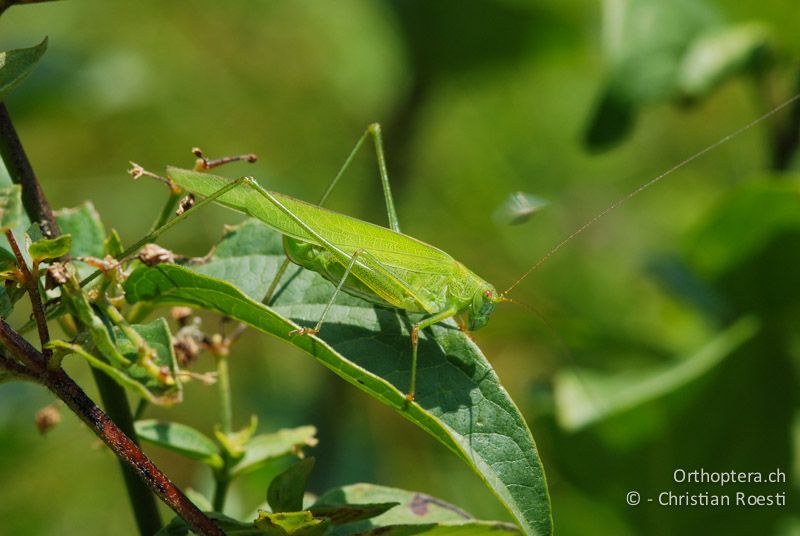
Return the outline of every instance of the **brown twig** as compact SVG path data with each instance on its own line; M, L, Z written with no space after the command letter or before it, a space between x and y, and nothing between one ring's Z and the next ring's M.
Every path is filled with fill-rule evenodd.
M143 452L83 391L62 369L51 371L44 366L44 356L11 328L4 320L0 318L0 342L21 361L32 364L38 380L54 393L60 399L122 460L133 469L154 493L188 523L193 530L203 535L224 536L222 530L196 507L152 462Z
M51 359L52 351L45 346L50 339L46 316L44 310L39 289L38 279L37 275L31 272L15 238L11 230L7 230L5 234L8 241L17 259L18 265L24 280L23 282L29 294L42 348L42 352L46 360Z
M24 150L4 103L0 103L0 153L13 183L22 185L22 200L26 211L33 221L39 221L43 234L49 238L54 238L60 234L56 220ZM0 4L0 14L3 9Z

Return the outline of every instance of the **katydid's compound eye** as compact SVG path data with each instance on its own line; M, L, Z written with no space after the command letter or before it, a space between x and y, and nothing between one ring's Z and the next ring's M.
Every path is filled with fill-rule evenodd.
M492 291L487 289L487 290L484 291L484 297L488 300L492 300L493 298L493 293Z

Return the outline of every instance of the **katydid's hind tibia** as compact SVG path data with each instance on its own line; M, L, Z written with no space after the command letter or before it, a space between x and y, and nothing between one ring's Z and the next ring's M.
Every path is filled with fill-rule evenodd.
M500 295L505 297L523 281L561 249L608 214L663 179L710 152L718 148L771 117L800 100L800 92L760 116L692 155L654 177L629 193L611 204L576 229L547 252Z

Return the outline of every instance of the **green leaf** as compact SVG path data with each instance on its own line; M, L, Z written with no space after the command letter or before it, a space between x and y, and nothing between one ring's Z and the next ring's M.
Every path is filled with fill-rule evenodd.
M223 461L218 448L214 441L194 428L183 424L150 419L137 421L135 425L136 432L140 439L172 451L194 460L199 461L216 469L223 467Z
M15 255L9 251L5 249L0 248L0 273L14 271L17 267L17 260Z
M214 431L215 437L220 444L227 456L235 460L241 458L244 454L246 445L251 439L257 428L257 417L253 414L248 425L239 430L234 432L224 433L218 427Z
M595 108L587 125L584 139L588 149L605 150L618 143L629 133L641 106L675 97L679 78L686 52L696 38L720 24L718 16L702 0L673 0L667 3L660 0L604 0L604 48L610 67L607 81L600 91Z
M106 240L104 242L104 252L109 255L115 258L119 258L123 253L125 249L122 242L121 238L116 230L112 229Z
M117 328L113 328L114 338L109 336L108 340L100 339L109 333L105 323L95 314L89 319L94 325L90 329L95 337L91 351L79 345L59 340L53 340L48 343L50 348L58 348L83 357L92 366L101 370L122 386L133 391L153 404L168 406L180 401L182 397L182 386L177 375L177 366L171 342L171 337L166 320L161 317L146 325L132 325L131 327L142 336L150 347L156 351L155 364L173 380L173 385L165 385L144 368L136 363L138 356L138 348ZM112 350L128 362L110 363L107 356ZM111 344L111 349L101 353L96 345L99 344ZM80 318L84 325L86 319Z
M380 515L400 504L396 502L387 502L385 503L349 504L333 505L324 505L314 506L308 509L316 518L325 518L329 520L332 525L343 525L366 520Z
M12 229L21 223L22 208L21 195L21 187L17 184L6 187L0 189L0 232L4 232L8 230Z
M55 215L60 229L64 233L72 234L73 240L69 253L75 257L92 257L101 258L105 255L104 242L106 236L105 229L96 210L91 202L87 202L74 208L58 210Z
M213 508L211 501L204 495L198 491L193 488L189 487L185 491L186 496L203 512L211 512Z
M702 0L676 0L666 3L661 0L604 0L604 48L611 65L609 87L628 101L637 105L656 101L672 96L684 56L693 41L720 24L720 17Z
M368 484L356 484L335 489L324 493L309 510L315 513L318 508L347 504L356 506L365 503L395 503L399 505L374 518L334 527L331 534L337 536L368 533L374 530L378 533L395 534L433 534L474 535L506 533L519 533L519 529L511 524L492 521L478 521L461 509L442 500L425 494L393 488Z
M13 310L13 304L5 288L0 286L0 318L6 319L10 315Z
M319 536L325 533L331 522L326 519L315 519L310 512L303 512L271 513L262 511L255 523L257 527L263 530L265 535L274 536Z
M249 221L226 235L211 262L189 269L172 264L135 269L125 284L126 296L130 302L147 301L159 304L181 304L219 312L281 339L309 354L347 381L392 408L439 440L474 470L529 534L551 534L550 502L543 468L528 426L478 347L451 322L435 325L420 337L417 397L413 404L404 400L410 377L410 345L409 322L404 313L378 307L350 296L338 297L319 336L290 337L288 332L300 326L313 326L332 294L333 286L316 274L295 267L288 271L271 310L252 298L262 298L283 258L281 236L258 222ZM233 281L240 289L225 281Z
M69 234L63 234L54 239L46 239L38 240L30 244L28 250L31 257L35 262L40 262L61 257L69 253L72 243L72 236Z
M310 457L293 464L274 477L268 488L267 495L267 501L274 512L293 512L302 510L305 491L309 474L314 466L315 458Z
M699 98L705 96L727 79L757 65L757 61L765 55L769 46L769 33L762 24L749 23L718 30L702 36L692 43L682 61L676 83L679 91L691 98Z
M17 49L4 52L0 52L0 101L3 101L12 90L20 83L28 77L44 53L47 47L48 41L46 37L40 44L30 48Z
M649 371L602 376L583 373L578 377L570 373L560 373L555 379L555 395L557 416L561 425L568 430L576 431L596 423L633 410L666 396L706 375L726 358L755 336L759 329L758 322L751 316L738 321L718 335L693 355L681 360L676 360L674 364Z
M172 344L172 338L167 321L163 318L158 318L148 324L137 324L131 326L155 352L154 365L161 370L163 374L172 380L171 384L165 384L144 368L136 363L138 356L138 348L118 327L114 327L117 349L128 359L134 363L128 367L124 371L131 379L140 384L152 395L148 398L153 402L160 405L169 405L182 401L182 385L178 375L178 367Z
M745 259L757 253L771 238L784 231L800 231L800 180L783 178L780 182L770 178L746 183L723 198L716 208L710 212L705 221L689 237L689 263L707 277L712 277L728 271Z
M257 470L272 460L288 455L297 453L302 447L314 447L317 443L316 436L316 428L312 426L304 426L292 429L283 429L274 433L260 434L253 437L246 443L243 457L231 468L230 475L234 477Z

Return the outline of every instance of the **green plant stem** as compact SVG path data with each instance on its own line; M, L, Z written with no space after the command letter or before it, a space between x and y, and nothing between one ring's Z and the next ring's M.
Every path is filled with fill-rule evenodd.
M220 408L220 429L223 434L230 434L232 431L232 414L231 393L228 361L226 355L220 355L216 357L217 373L217 380ZM222 512L223 510L230 482L229 469L231 460L223 448L223 456L224 464L222 468L215 472L215 487L213 501L213 507L215 511Z
M147 485L142 481L134 468L120 460L120 466L139 531L142 536L149 536L155 534L162 526L161 518L153 495ZM138 445L134 427L134 423L126 394L123 388L101 371L91 368L92 372L107 414L115 422L122 432Z
M227 357L223 355L216 358L217 363L217 382L219 391L220 413L220 429L224 434L228 434L232 432L232 416L231 393L228 362Z
M221 512L223 511L226 498L230 483L230 479L227 475L227 467L215 472L215 486L214 495L212 503L213 510L217 512Z
M133 415L134 421L142 419L146 411L149 407L149 403L145 398L141 398Z

